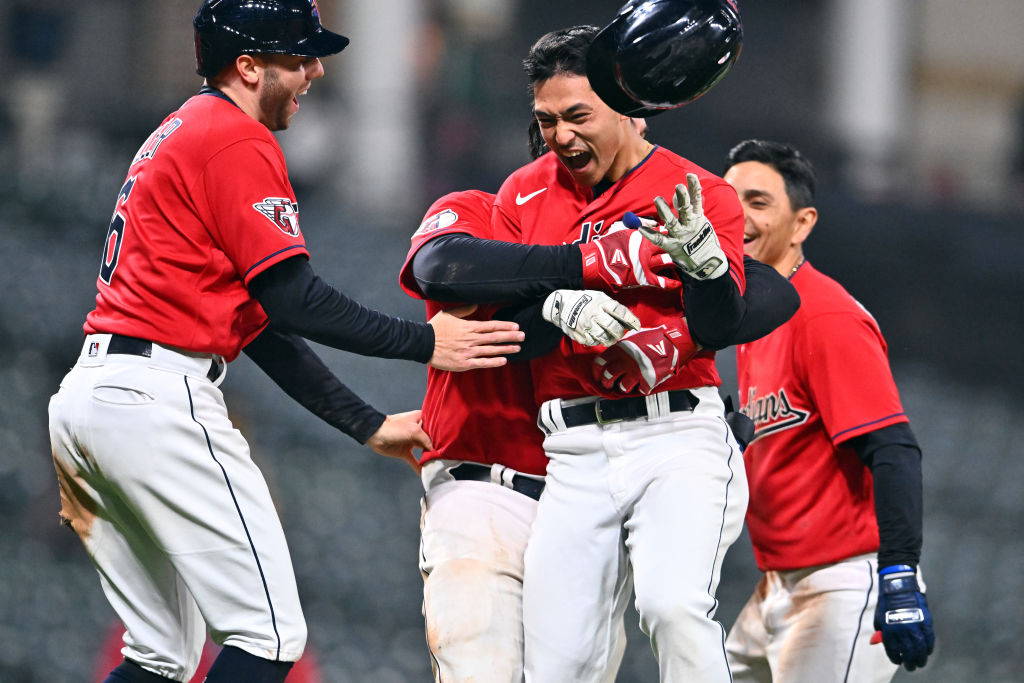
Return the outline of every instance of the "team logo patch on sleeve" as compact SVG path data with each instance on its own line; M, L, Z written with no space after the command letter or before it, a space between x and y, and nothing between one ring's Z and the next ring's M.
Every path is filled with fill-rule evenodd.
M450 209L446 209L425 219L421 224L414 235L423 235L449 227L455 224L459 219L458 213Z
M299 235L298 210L297 203L288 198L268 197L260 203L252 204L254 208L267 218L283 232L293 237Z

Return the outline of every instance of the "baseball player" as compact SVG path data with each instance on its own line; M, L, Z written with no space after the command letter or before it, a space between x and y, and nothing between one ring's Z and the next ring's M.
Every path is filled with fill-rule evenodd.
M814 202L815 178L810 163L794 147L752 139L736 145L727 156L725 179L735 187L745 209L744 250L792 280L803 302L795 316L768 336L737 347L737 366L742 409L755 423L755 437L744 453L751 499L746 519L757 563L764 575L730 631L726 645L735 681L794 683L829 681L880 683L890 681L900 663L910 671L925 665L934 643L931 617L918 571L922 539L921 454L902 407L887 359L885 341L873 317L835 281L815 269L804 257L802 246L818 220ZM883 646L870 644L877 630Z
M446 314L426 324L395 319L364 308L321 281L311 269L283 156L271 132L287 128L302 96L324 72L320 58L342 51L349 39L322 28L315 0L207 0L194 17L198 73L207 79L201 91L168 116L137 152L118 196L104 245L95 308L86 318L81 355L50 402L50 436L61 496L61 517L80 537L99 573L105 594L125 626L123 661L107 676L110 683L189 680L198 665L207 628L222 650L205 679L210 682L282 681L303 650L307 634L286 542L263 476L250 459L248 445L230 421L220 388L226 364L243 350L289 394L316 415L381 454L412 460L412 447L430 448L417 411L385 416L360 400L326 368L302 337L358 353L415 360L449 370L500 366L522 337L513 324L470 322Z
M435 681L521 681L523 677L521 608L523 557L547 466L528 364L516 362L493 370L457 374L430 369L423 410L424 424L435 445L422 458L424 488L420 565L424 578L424 616ZM614 292L639 286L679 287L664 267L664 253L645 242L637 231L624 228L605 234L600 241L554 246L527 245L488 241L493 195L478 191L455 192L434 202L416 233L400 278L404 290L413 297L433 296L442 301L427 300L428 317L455 300L523 302L543 302L553 289L591 287ZM798 304L794 289L773 270L750 260L747 293L752 297L742 327L743 340L760 336L790 316ZM558 345L563 330L541 320L547 330L531 327L519 357L540 355ZM615 649L602 680L614 680L625 641L621 618L616 625ZM609 302L591 290L592 303L585 304L577 320L599 320ZM515 310L500 304L479 307L478 316ZM567 332L585 338L587 327L581 323ZM623 319L629 315L613 307L611 311ZM587 306L597 306L595 315L586 310ZM630 279L639 270L640 280Z
M661 200L657 213L667 232L659 242L694 285L682 289L634 288L615 295L638 317L642 326L605 350L563 338L557 350L530 362L549 464L525 558L523 607L526 681L598 681L615 655L615 630L633 585L641 623L654 642L663 680L728 681L729 674L722 644L723 628L714 620L715 594L724 553L739 534L746 505L746 483L738 446L724 418L712 348L726 343L739 322L744 282L742 263L742 209L726 182L669 151L646 142L629 117L615 112L594 93L585 74L586 52L599 29L583 25L547 34L534 45L524 63L532 85L534 111L550 153L510 175L497 194L493 219L495 239L547 245L595 241L627 212L653 216L652 197L673 197L674 209ZM564 308L549 296L544 305L545 318L555 318ZM693 354L692 337L711 347Z

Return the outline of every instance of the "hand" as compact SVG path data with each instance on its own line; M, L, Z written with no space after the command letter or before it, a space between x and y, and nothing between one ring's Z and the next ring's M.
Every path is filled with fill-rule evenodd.
M470 321L461 319L476 310L475 305L438 313L428 322L434 329L435 338L434 351L429 361L430 366L440 370L461 371L482 368L498 367L506 364L508 359L501 356L518 352L520 348L515 342L523 341L525 336L516 323L505 321Z
M641 235L636 229L642 220L630 211L623 215L623 221L612 226L611 230L597 240L580 244L583 268L583 288L614 292L631 288L646 286L667 289L679 289L682 285L680 279L657 274L655 270L667 270L667 275L675 273L675 266L670 256Z
M693 340L684 322L680 320L678 324L674 323L651 328L644 328L627 334L617 343L604 351L595 359L592 369L595 380L607 389L617 388L627 394L636 390L648 395L660 384L671 377L701 349Z
M934 650L934 635L931 617L924 594L919 589L915 569L908 565L893 565L879 570L879 595L874 620L874 628L881 633L881 641L890 660L897 665L901 664L909 671L925 666L928 657Z
M677 185L673 202L675 213L660 196L655 198L655 204L658 215L664 225L665 233L644 225L638 228L644 237L667 252L679 268L695 279L704 280L718 278L729 270L728 261L712 226L703 214L701 187L698 177L692 173L687 173L687 186Z
M388 457L393 457L404 461L419 475L421 467L413 452L414 447L424 450L432 450L433 446L429 437L422 429L421 410L416 410L387 416L379 429L367 440L366 445L379 454Z
M629 330L639 329L641 325L640 321L629 309L602 292L591 290L555 290L548 295L542 307L542 315L544 319L559 327L565 334L578 343L590 346L609 345L615 343Z

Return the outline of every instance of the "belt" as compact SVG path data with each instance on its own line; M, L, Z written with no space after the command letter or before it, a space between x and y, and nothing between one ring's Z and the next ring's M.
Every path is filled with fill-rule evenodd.
M116 334L112 334L106 350L108 354L116 354L140 356L148 358L152 356L153 343L143 339ZM207 378L211 381L216 381L220 373L220 367L216 360L212 360L210 369L207 374Z
M560 409L562 418L567 428L593 424L604 424L649 417L647 397L626 397L619 399L600 398L593 402L567 406L563 404ZM698 398L688 390L673 390L667 392L670 412L691 411L698 405Z
M463 463L449 470L454 479L492 482L492 466L470 463ZM525 495L535 500L539 500L545 485L544 481L518 474L512 476L511 486L505 485L518 493Z

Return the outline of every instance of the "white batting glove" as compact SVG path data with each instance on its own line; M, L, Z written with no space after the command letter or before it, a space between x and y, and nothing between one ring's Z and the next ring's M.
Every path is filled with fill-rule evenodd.
M728 271L728 261L711 224L704 215L700 182L696 174L687 173L687 186L680 184L676 186L673 202L675 212L660 196L655 198L655 204L658 215L664 226L667 235L642 223L638 228L646 238L669 254L677 266L691 277L701 280L715 279Z
M641 325L639 320L629 309L602 292L594 290L555 290L545 299L542 309L544 319L559 327L567 336L578 343L590 346L607 346L613 344L629 331L639 329Z

